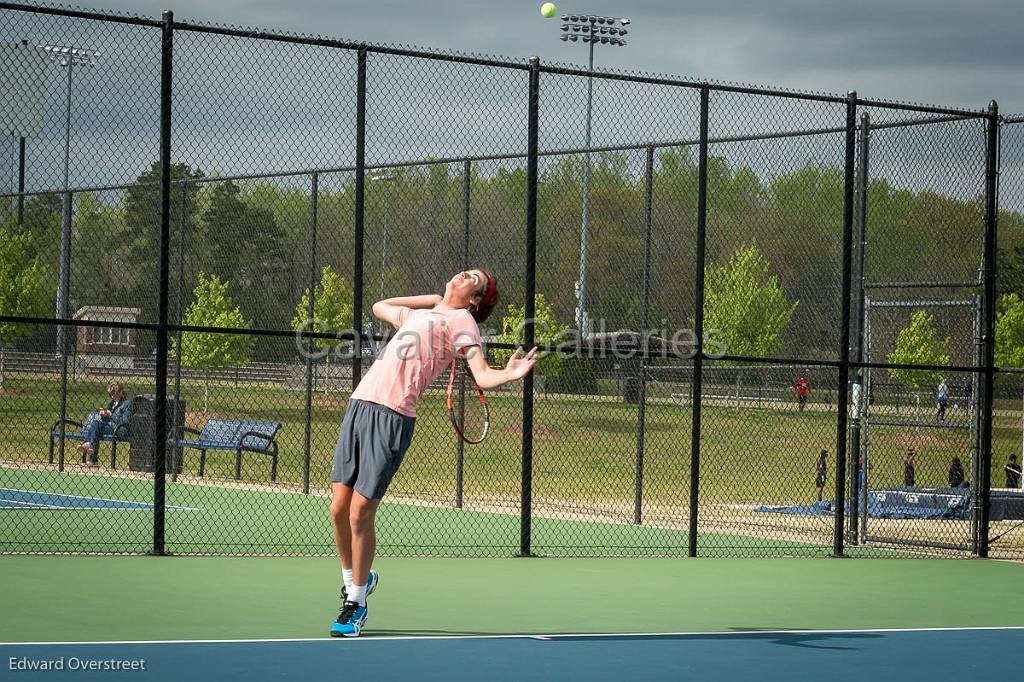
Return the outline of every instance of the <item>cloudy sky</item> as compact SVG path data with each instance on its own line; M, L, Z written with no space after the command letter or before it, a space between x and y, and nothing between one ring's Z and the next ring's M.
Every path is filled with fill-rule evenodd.
M841 93L855 88L862 96L978 108L995 97L1004 113L1024 112L1024 51L1020 46L1020 0L977 0L968 3L945 0L683 0L565 0L558 10L629 17L633 21L627 48L598 48L597 65L614 68ZM380 43L395 43L521 58L536 54L546 61L585 63L584 45L559 42L559 20L541 18L537 0L204 0L83 0L81 5L155 16L169 6L179 20L261 27Z

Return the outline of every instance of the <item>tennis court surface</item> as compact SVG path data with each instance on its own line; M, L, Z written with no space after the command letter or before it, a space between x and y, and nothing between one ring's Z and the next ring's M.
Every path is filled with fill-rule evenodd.
M30 666L53 666L75 673L75 679L105 679L112 675L136 674L153 680L204 679L299 679L313 675L368 676L378 680L478 680L681 679L692 676L716 679L736 679L787 680L817 671L832 680L897 679L913 682L946 677L970 680L1015 671L1014 656L1024 632L1020 629L965 629L961 630L894 630L560 635L418 638L370 638L341 642L314 640L28 644L2 646L4 657L20 678L53 677L55 670L29 671Z
M0 488L0 508L50 509L65 509L69 510L80 509L153 509L152 503L76 495L71 495L41 491L4 488ZM170 505L167 509L180 510L188 508Z
M688 678L790 680L794 678L931 680L940 677L972 679L1015 675L1024 634L1024 564L968 560L648 559L379 559L380 589L369 599L370 619L360 639L329 639L327 630L336 608L338 563L330 558L3 556L0 563L5 582L0 608L7 615L0 624L5 679L53 679L57 671L38 667L60 665L77 679L106 679L113 675L152 680L308 679L313 675L366 675L380 680L683 679Z

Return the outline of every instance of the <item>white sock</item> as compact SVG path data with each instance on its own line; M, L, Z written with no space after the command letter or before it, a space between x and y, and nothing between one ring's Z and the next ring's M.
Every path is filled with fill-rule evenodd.
M348 592L348 600L358 603L361 606L365 606L366 602L366 585L352 585Z
M352 569L343 569L342 572L343 581L345 588L347 592L351 592L352 587L353 583L353 573Z

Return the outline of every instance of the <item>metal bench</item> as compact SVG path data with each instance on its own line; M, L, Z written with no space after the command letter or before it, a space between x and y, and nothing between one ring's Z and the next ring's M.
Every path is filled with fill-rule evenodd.
M83 442L88 440L83 432L84 423L70 419L64 419L62 424L62 420L58 419L52 424L49 434L49 463L54 464L56 439L74 440ZM115 426L114 434L102 434L99 441L111 443L111 469L116 469L117 447L119 442L131 441L129 422ZM70 433L67 429L69 425L74 427L78 430ZM95 454L99 459L99 451Z
M182 448L200 449L199 477L203 477L205 473L206 454L208 450L236 451L235 479L239 480L241 476L241 460L243 452L251 452L272 457L271 480L276 481L278 458L278 448L276 436L282 425L278 422L265 422L224 419L210 419L201 430L185 427L184 432L194 435L194 439L173 439L168 442Z

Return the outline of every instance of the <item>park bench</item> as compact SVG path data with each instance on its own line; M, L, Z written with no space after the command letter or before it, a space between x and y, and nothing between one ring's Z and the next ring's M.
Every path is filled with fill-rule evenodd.
M272 457L271 480L276 481L278 458L278 448L276 436L282 425L278 422L264 422L228 419L210 419L201 430L184 427L185 432L197 438L171 439L169 444L182 448L200 449L199 477L203 477L205 473L206 454L208 450L236 451L235 479L239 480L241 476L241 460L243 452L251 452Z
M55 457L55 443L57 438L62 438L66 440L86 441L88 439L83 432L84 426L82 422L70 419L58 420L51 425L49 439L49 463L53 465ZM114 434L105 434L100 437L101 442L111 443L111 469L116 469L117 447L119 442L130 442L131 438L130 429L130 422L125 422L115 427ZM76 431L68 431L68 426L75 427ZM100 452L96 452L97 458Z

